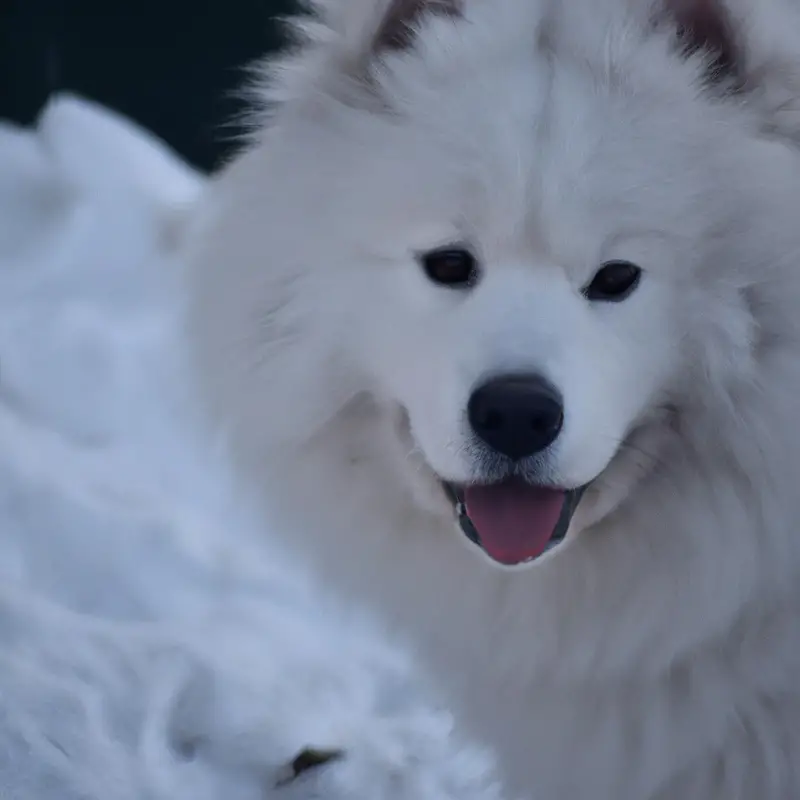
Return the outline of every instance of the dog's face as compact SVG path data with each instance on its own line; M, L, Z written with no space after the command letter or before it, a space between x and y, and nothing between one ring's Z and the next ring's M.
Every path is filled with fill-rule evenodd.
M748 213L740 205L745 122L731 126L729 109L713 92L727 92L729 45L713 4L595 2L559 4L505 2L361 3L349 26L372 31L360 47L323 58L314 101L288 112L274 134L272 176L282 205L272 208L270 263L292 270L269 286L269 300L252 298L254 314L272 315L264 330L290 355L293 331L315 337L316 360L297 353L268 391L281 428L316 432L355 396L368 396L383 409L420 500L460 511L465 529L498 563L519 564L535 558L564 536L577 506L580 528L613 510L658 462L676 413L747 371L754 323L736 273L735 231ZM285 176L277 162L296 165ZM300 177L296 164L314 164Z
M539 554L553 537L563 535L576 494L604 473L636 428L663 422L683 374L692 317L688 309L700 305L692 278L705 252L704 240L715 221L703 183L713 175L715 136L686 152L686 126L676 126L674 111L636 108L629 98L600 92L569 66L537 85L536 76L547 71L547 63L534 57L527 66L532 76L525 97L513 101L519 82L513 72L495 78L507 91L469 87L420 113L426 127L447 124L441 135L422 135L413 126L382 134L378 162L349 179L359 209L361 254L345 259L340 279L350 292L336 299L346 307L352 333L351 345L380 399L399 405L407 422L407 450L416 452L435 479L453 488L491 554L503 562L518 562ZM510 105L516 105L517 120L507 118Z

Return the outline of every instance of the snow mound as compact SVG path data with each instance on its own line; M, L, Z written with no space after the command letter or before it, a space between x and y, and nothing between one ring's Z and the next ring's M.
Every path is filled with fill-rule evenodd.
M0 638L0 797L43 800L279 800L500 800L490 757L458 739L447 711L436 707L409 659L385 641L369 620L324 595L270 543L242 490L233 486L224 459L199 434L177 344L177 265L173 251L175 233L206 182L150 135L106 109L63 95L48 105L33 130L0 125Z

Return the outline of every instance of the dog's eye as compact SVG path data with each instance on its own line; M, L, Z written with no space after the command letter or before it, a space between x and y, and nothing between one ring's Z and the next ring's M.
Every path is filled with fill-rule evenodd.
M610 261L603 265L597 272L592 280L583 290L585 297L591 301L621 302L632 294L639 284L642 270L633 263L625 261Z
M419 258L420 263L429 279L437 284L455 288L461 288L474 285L479 276L479 269L477 259L470 251L461 247L449 247L435 250L422 254Z

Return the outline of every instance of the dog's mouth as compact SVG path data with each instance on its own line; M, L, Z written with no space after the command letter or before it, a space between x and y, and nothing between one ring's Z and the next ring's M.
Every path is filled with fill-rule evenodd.
M586 487L568 490L529 484L519 479L510 479L497 483L460 486L443 482L445 492L453 504L461 530L473 543L479 547L494 561L505 566L515 566L531 562L563 542L575 511Z

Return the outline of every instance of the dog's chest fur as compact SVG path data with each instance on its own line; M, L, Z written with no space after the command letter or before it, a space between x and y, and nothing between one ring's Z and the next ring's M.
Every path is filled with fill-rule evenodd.
M791 797L800 782L795 754L800 752L800 706L793 687L800 642L789 615L761 610L721 641L711 641L671 666L637 663L622 649L611 676L607 662L597 669L592 665L592 635L606 627L610 639L620 640L620 626L630 623L630 609L620 609L619 620L599 614L577 626L562 625L571 612L569 583L543 609L539 567L510 574L490 566L465 542L449 516L420 511L403 487L402 462L380 414L372 425L342 426L291 465L284 459L269 478L283 504L270 509L288 524L288 539L314 562L322 577L378 611L398 638L409 643L454 706L458 723L495 748L510 777L509 787L527 797L606 800L744 800ZM641 607L638 614L640 626L648 625L648 608ZM797 603L797 598L786 598L786 609Z

